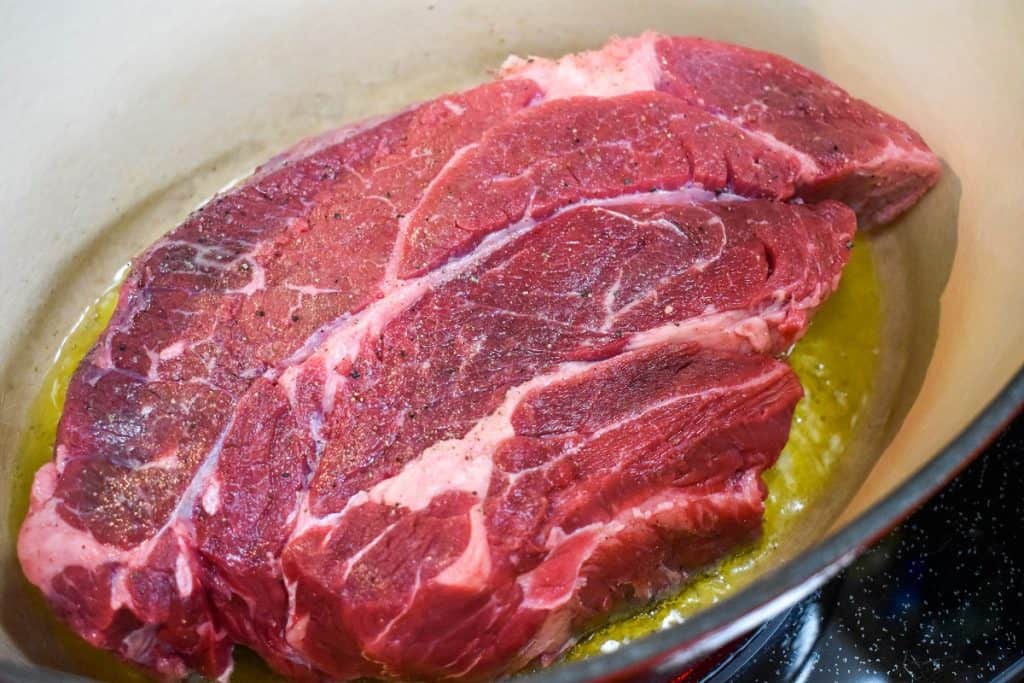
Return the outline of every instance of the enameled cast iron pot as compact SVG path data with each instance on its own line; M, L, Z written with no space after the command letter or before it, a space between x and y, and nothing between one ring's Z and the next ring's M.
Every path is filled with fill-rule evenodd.
M825 503L808 510L798 533L779 551L775 568L729 599L685 622L596 658L536 674L538 679L561 682L674 672L809 593L956 474L1024 401L1024 196L1018 171L1024 152L1024 3L781 1L525 0L509 3L438 0L367 2L183 1L166 3L109 1L101 3L19 3L0 9L0 133L3 155L0 191L0 483L8 484L28 405L63 334L121 265L217 189L305 135L484 80L509 52L553 55L601 45L610 34L632 35L646 29L723 39L778 52L816 70L916 128L944 161L943 181L904 219L869 240L883 282L885 331L871 407L844 459L842 476ZM61 649L27 598L29 589L15 561L7 500L0 515L0 679L60 681L60 675L36 667L75 671L76 665Z

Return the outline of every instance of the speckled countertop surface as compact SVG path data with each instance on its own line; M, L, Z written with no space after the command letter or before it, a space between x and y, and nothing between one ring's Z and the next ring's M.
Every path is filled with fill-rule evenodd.
M1024 681L1024 423L1024 416L1017 418L999 438L946 489L866 553L845 572L778 622L778 631L758 651L744 653L708 680L886 683L890 681Z

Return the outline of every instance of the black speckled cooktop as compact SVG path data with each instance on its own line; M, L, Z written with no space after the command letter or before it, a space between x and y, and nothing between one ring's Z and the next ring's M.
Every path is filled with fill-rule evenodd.
M992 446L940 494L861 557L853 566L805 601L760 630L704 680L769 681L887 683L891 681L1024 681L1024 420L1023 416L1017 418Z

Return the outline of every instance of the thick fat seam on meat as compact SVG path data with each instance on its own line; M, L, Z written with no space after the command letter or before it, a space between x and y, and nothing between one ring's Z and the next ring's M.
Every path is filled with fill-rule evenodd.
M306 346L280 366L267 371L264 377L285 387L289 396L294 396L294 384L302 364L319 358L327 368L336 368L345 360L351 360L363 341L372 337L429 291L457 277L488 256L532 230L541 220L525 217L517 222L488 235L469 253L452 260L425 275L407 280L396 280L385 286L382 297L355 315L346 314L329 324L317 335L315 348ZM712 200L720 197L724 200L741 201L745 199L726 193L719 195L692 184L676 190L664 190L656 192L626 193L607 199L582 199L564 206L542 220L550 220L583 207L613 207L637 202L669 205L688 204ZM324 412L329 412L328 397L324 391Z
M712 311L682 322L672 322L637 333L625 347L629 351L660 343L695 343L705 347L742 350L760 353L770 353L779 346L777 327L785 318L787 311L792 309L811 310L817 307L838 284L838 276L830 287L823 286L817 287L802 300L795 302L784 302L781 297L754 314L748 311L733 310L720 312Z
M501 74L508 78L529 78L540 86L547 100L560 99L587 95L612 96L657 90L662 77L663 66L656 51L656 44L660 36L650 33L635 38L617 39L601 50L570 55L553 61L535 58L525 59L512 55L502 64ZM805 182L815 177L821 170L817 162L808 154L763 131L745 129L746 133L772 149L779 151L798 160L800 169L800 180ZM719 112L710 111L721 120L742 127L735 118L731 118Z
M354 508L367 503L400 506L411 511L423 510L435 497L448 493L469 493L482 503L492 476L494 453L501 444L516 435L511 418L528 395L571 379L577 379L620 358L614 356L600 361L581 361L565 363L555 369L508 390L498 408L478 421L464 437L436 443L404 466L398 474L374 485L366 494L355 497L339 512L311 519L303 526L296 528L296 535L316 527L334 525ZM477 579L487 554L478 547L480 540L474 535L464 551L435 581L472 586L463 579ZM622 529L623 520L617 519L608 523L591 525L549 539L548 547L552 549L574 535L596 534L595 544ZM779 365L774 371L744 384L710 388L698 395L705 396L750 389L775 380L787 369ZM626 353L633 353L665 344L660 338L639 333L628 344ZM648 412L693 398L698 394L678 394L625 419L631 421L640 419ZM657 509L657 505L640 505L624 512L624 518L639 519ZM723 335L712 339L723 341L722 347L713 342L709 348L733 349L744 343L738 339L730 345ZM595 438L621 425L609 425L591 436ZM471 518L480 513L479 502L468 512ZM550 609L568 599L568 593L557 604L549 602L542 606ZM520 582L529 586L531 574L520 576ZM747 318L757 318L756 314L747 313ZM374 544L386 530L368 544ZM684 499L693 494L688 493L679 496Z
M405 466L399 474L374 486L366 498L359 501L401 506L412 511L424 509L434 497L447 493L469 493L480 501L469 510L473 532L465 550L434 580L442 584L449 583L471 587L476 585L489 568L486 537L477 536L480 507L492 475L494 454L501 443L517 435L510 418L528 394L570 379L580 378L619 357L604 360L567 363L550 372L510 389L499 408L479 421L465 437L448 442L439 442ZM695 496L694 492L685 491L675 494L657 493L647 502L625 510L611 521L590 524L566 534L555 526L545 545L550 551L576 536L588 536L591 542L590 549L579 556L581 566L600 542L621 531L627 521L643 519L659 511L685 503ZM623 422L641 420L645 414L695 397L752 389L776 379L786 368L779 367L772 373L743 384L712 388L699 394L679 394L625 418ZM520 575L517 580L525 589L524 608L551 610L561 606L573 595L574 586L570 583L563 594L555 598L537 596L531 589L535 572ZM639 351L654 346L641 341L630 345L630 351ZM593 439L622 425L610 425L592 434ZM329 517L331 523L338 521L350 508ZM379 638L386 637L386 627Z
M753 139L794 160L799 165L798 195L811 202L830 197L850 204L866 228L890 222L914 204L936 183L942 170L939 161L919 136L906 124L854 98L824 78L777 55L705 39L677 37L648 32L637 37L612 39L600 49L552 59L508 57L500 73L505 78L529 78L539 85L547 99L564 99L597 92L607 96L661 90L698 106L725 123L735 126ZM744 71L759 73L763 82L748 81L733 83L735 74ZM694 74L715 74L713 85L688 80ZM795 127L785 118L794 116L800 120ZM783 96L768 105L765 99ZM678 48L683 56L673 56Z

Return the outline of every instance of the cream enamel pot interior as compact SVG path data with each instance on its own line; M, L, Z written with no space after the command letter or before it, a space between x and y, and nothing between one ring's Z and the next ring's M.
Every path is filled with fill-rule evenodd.
M869 240L885 286L885 337L870 417L862 422L831 502L808 512L802 532L779 552L778 567L720 604L679 625L630 644L617 652L538 674L540 678L564 681L668 671L728 640L809 592L953 476L1024 401L1024 268L1024 198L1017 171L1024 148L1024 40L1024 5L1013 1L977 3L638 1L400 2L187 2L21 3L0 9L0 126L5 161L0 193L0 478L7 479L31 398L64 332L124 263L211 193L303 136L485 79L509 52L552 55L601 45L610 34L635 34L645 29L718 38L779 52L822 73L916 128L944 161L943 181L907 217ZM13 557L7 504L1 507L0 658L12 666L74 669L26 605L27 586ZM36 670L39 680L59 680L56 674Z

